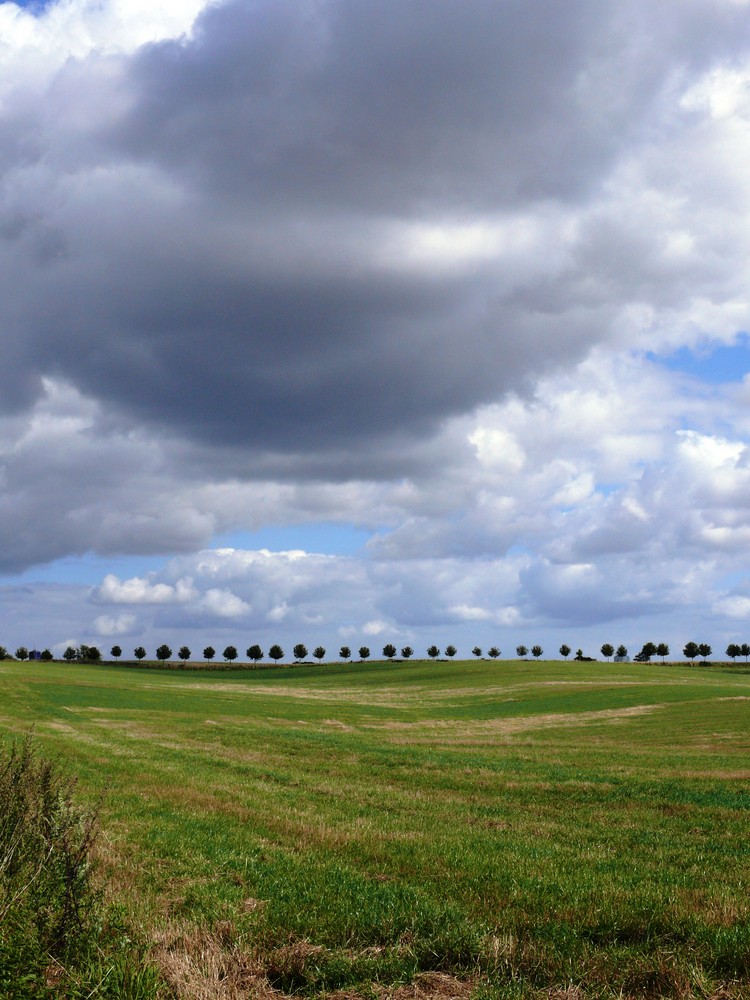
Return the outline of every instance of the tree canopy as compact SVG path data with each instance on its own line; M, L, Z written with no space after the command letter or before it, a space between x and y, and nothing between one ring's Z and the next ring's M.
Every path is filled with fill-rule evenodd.
M691 641L686 643L683 649L683 655L692 661L697 656L699 652L699 648L697 642Z

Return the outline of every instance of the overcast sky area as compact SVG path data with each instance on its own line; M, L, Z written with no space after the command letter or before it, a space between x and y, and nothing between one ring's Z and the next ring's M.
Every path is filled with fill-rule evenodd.
M0 3L0 641L61 651L71 644L191 648L280 644L371 647L454 643L468 657L473 646L540 644L553 656L562 642L595 656L605 640L637 651L644 642L709 642L716 652L750 637L750 4L744 0L567 0L566 4L503 0L55 0L46 4Z

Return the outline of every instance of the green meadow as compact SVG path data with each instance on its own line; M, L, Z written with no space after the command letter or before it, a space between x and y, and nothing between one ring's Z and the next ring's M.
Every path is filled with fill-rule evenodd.
M258 996L426 997L750 997L750 671L685 665L498 661L372 663L218 673L0 662L0 724L6 744L33 729L38 747L77 780L76 798L99 809L98 875L109 903L122 913L150 972L138 996L193 1000Z

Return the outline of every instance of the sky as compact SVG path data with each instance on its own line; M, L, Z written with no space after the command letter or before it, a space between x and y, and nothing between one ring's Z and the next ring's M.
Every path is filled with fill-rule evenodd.
M0 7L0 644L62 650L70 644L191 647L323 645L333 657L341 647L457 645L459 651L538 644L554 656L562 642L596 656L601 644L709 642L716 652L750 637L750 5L746 0L568 0L566 4L487 0L56 0Z

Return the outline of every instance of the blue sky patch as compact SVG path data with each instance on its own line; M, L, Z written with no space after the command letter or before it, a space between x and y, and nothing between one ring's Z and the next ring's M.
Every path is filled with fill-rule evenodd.
M742 381L743 377L750 372L750 336L742 332L734 345L703 345L694 349L683 347L666 357L647 352L647 359L673 371L682 372L702 381L714 384Z
M265 548L274 551L300 549L311 552L335 555L350 555L358 552L371 537L371 532L345 524L316 523L310 524L263 528L257 531L238 531L215 536L207 548L230 548L254 550ZM32 567L20 574L0 574L0 581L17 585L28 583L60 583L84 585L97 585L106 574L113 574L121 579L137 576L145 577L157 570L170 556L166 554L106 556L89 553L81 556L71 556L37 567Z
M60 583L78 585L94 585L99 583L106 574L113 574L122 579L138 576L144 577L154 570L159 560L159 556L100 556L90 553L80 556L72 556L56 560L42 566L32 567L20 574L12 574L0 575L0 581L14 584L35 583Z
M30 13L35 15L43 12L46 7L50 6L53 0L0 0L1 4L13 3L17 6L25 9Z
M212 541L211 548L227 547L254 550L265 548L274 551L301 549L310 552L337 555L348 555L359 551L371 537L371 532L346 524L316 523L287 526L269 526L253 532L249 531L232 532L217 536Z
M52 4L55 0L0 0L1 3L13 2L16 6L27 9L32 13L39 13Z

